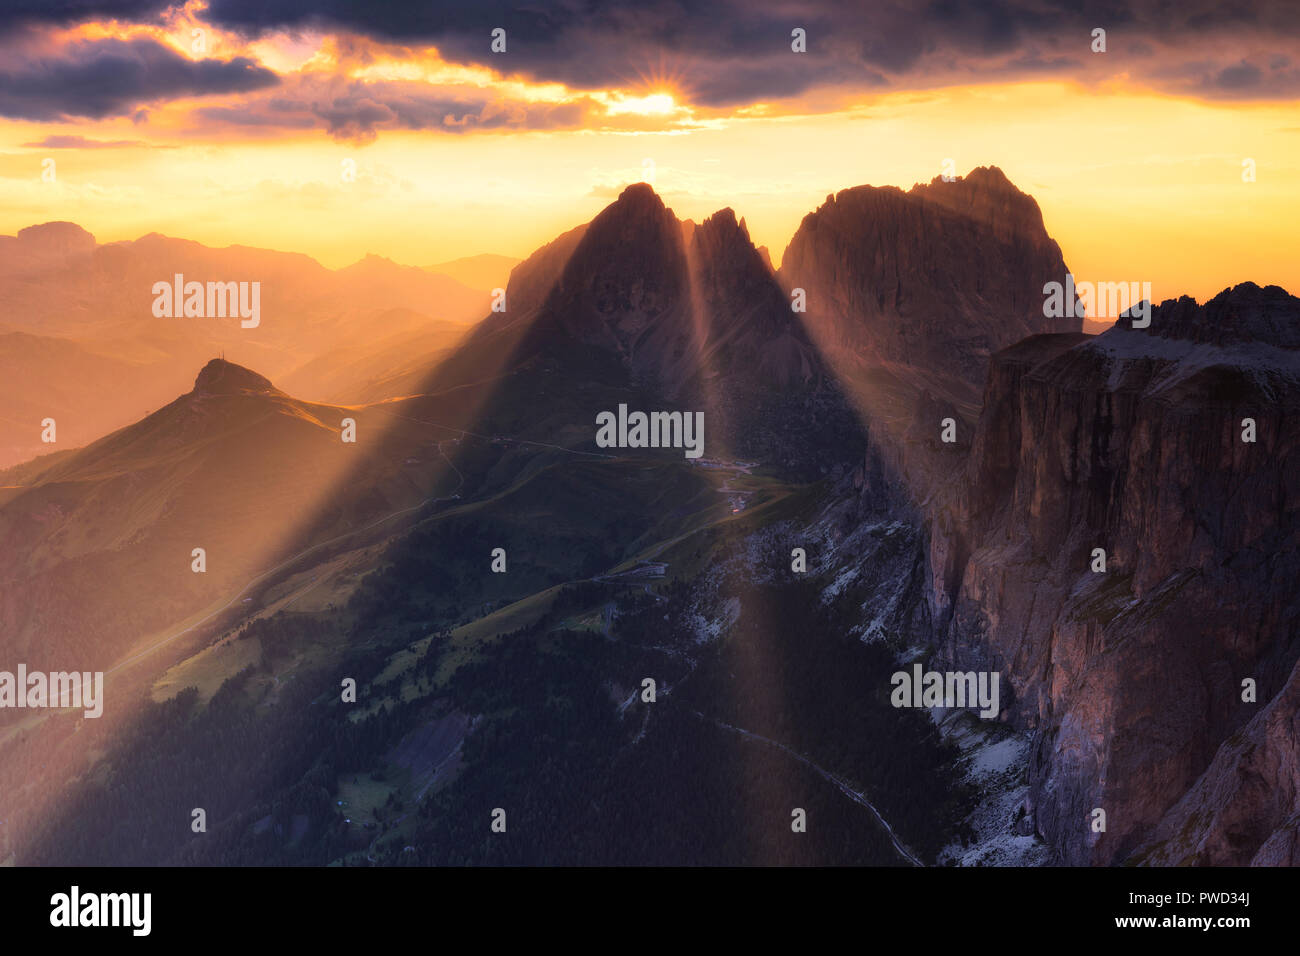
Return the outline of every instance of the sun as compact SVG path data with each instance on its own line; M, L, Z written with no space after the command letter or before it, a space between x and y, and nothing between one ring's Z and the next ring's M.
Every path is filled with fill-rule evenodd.
M643 96L630 96L618 95L607 105L608 112L613 115L630 113L639 115L658 116L670 115L680 108L671 93L663 92L654 92Z

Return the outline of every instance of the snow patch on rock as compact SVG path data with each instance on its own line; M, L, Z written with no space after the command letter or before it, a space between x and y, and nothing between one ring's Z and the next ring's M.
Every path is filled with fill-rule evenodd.
M1023 811L1028 792L1027 773L1031 742L1029 736L1016 733L1004 725L982 721L967 711L930 710L943 736L958 745L963 753L958 762L966 781L977 789L979 801L967 821L975 833L975 840L965 847L959 842L951 843L940 852L937 863L964 866L1041 866L1048 862L1051 850L1033 831L1033 822Z

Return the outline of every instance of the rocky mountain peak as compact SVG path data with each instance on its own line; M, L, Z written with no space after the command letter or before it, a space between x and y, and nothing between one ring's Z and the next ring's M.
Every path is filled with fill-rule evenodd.
M1017 188L997 166L977 167L964 177L956 177L949 181L937 176L928 184L916 186L907 194L941 206L957 214L972 218L1002 237L1009 238L1022 234L1045 233L1041 212L1035 200Z
M647 236L656 236L669 227L676 232L680 228L676 218L649 184L636 183L626 187L617 199L598 214L591 222L588 229L588 241L605 240L628 241L635 232L644 231Z
M1202 305L1189 296L1167 301L1152 309L1150 326L1144 332L1158 338L1221 346L1255 343L1291 350L1300 350L1300 299L1275 286L1260 287L1251 281L1224 290ZM1132 316L1125 315L1116 324L1116 330L1143 331L1132 327Z
M610 331L625 344L643 330L646 324L685 299L687 280L681 224L647 183L629 185L616 200L599 213L590 223L568 259L551 303L580 338L603 337Z
M210 360L200 371L195 381L193 393L208 395L231 395L250 392L254 393L275 394L279 392L267 378L242 366L218 358Z
M692 234L691 245L695 252L697 268L712 272L718 269L759 273L770 272L770 266L764 263L761 255L753 245L744 220L738 220L732 208L722 208L707 218Z
M940 178L905 192L895 187L860 186L843 191L804 219L782 258L781 285L806 290L810 321L822 328L827 341L859 361L901 363L928 373L956 376L973 395L982 387L990 354L1037 332L1079 332L1078 318L1044 318L1042 288L1049 281L1063 281L1067 270L1058 245L1048 236L1035 200L1015 188L998 168L988 166L947 183Z
M96 240L92 234L77 224L65 221L53 221L24 228L18 232L17 238L34 251L65 254L90 252L95 248Z
M96 248L96 240L92 234L74 223L63 221L53 221L20 229L16 237L0 236L0 273L21 272L30 269L40 270L60 266L93 254Z

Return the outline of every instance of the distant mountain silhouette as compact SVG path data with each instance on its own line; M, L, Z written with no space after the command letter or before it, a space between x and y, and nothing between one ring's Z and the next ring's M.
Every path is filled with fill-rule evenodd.
M470 288L487 291L497 288L505 288L511 272L522 260L511 257L493 254L482 254L459 258L427 266L427 270L433 273L448 276Z
M25 334L0 344L0 360L16 372L0 378L0 403L17 413L0 416L0 468L53 449L40 443L40 420L53 416L59 424L60 448L78 445L134 420L186 388L192 368L217 351L281 378L295 372L293 383L309 397L350 401L374 392L384 377L374 366L402 340L415 356L428 356L454 342L466 324L486 313L490 296L445 277L373 255L341 270L329 270L308 256L235 246L217 249L152 233L132 242L97 244L91 234L75 224L55 222L26 228L15 237L0 237L0 331ZM179 272L188 282L260 282L262 321L256 329L241 329L239 317L161 318L153 316L154 283L172 281ZM21 383L38 372L46 387L35 390ZM86 355L97 356L98 368L87 369ZM88 389L87 384L111 380L111 387Z
M344 344L322 352L280 379L288 392L317 400L347 404L375 401L421 392L430 365L447 355L468 331L464 325L435 319L407 310L397 309L376 315L369 323L364 347Z

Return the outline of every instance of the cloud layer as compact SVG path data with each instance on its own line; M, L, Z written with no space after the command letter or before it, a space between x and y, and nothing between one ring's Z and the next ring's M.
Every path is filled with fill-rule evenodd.
M62 47L55 56L37 55L0 67L0 116L40 121L65 120L78 117L96 119L129 114L152 101L181 97L254 91L279 84L279 76L248 58L191 60L150 38L78 40Z
M119 117L167 100L235 94L235 99L196 108L195 121L252 129L321 129L337 139L367 140L383 129L443 130L550 129L616 122L597 99L605 91L672 90L678 103L714 117L761 104L793 104L813 96L828 101L878 92L1045 78L1094 83L1118 77L1169 94L1212 100L1300 99L1300 4L1247 0L1228 5L1215 0L1084 0L889 0L851 5L833 0L791 0L776 5L743 0L563 0L528 7L499 0L358 3L353 0L213 0L196 16L234 41L242 55L193 59L148 35L77 36L47 50L54 32L81 22L113 20L120 29L166 24L182 15L179 7L155 0L11 0L0 8L0 116L39 121ZM477 67L533 84L562 84L569 96L547 102L470 83L358 78L340 60L334 70L272 71L248 47L260 39L304 34L331 37L336 49L383 49L389 56L418 58L434 47L441 62ZM506 52L492 52L492 30L505 29ZM792 30L806 35L806 52L792 51ZM1094 30L1106 30L1106 52L1095 50Z

